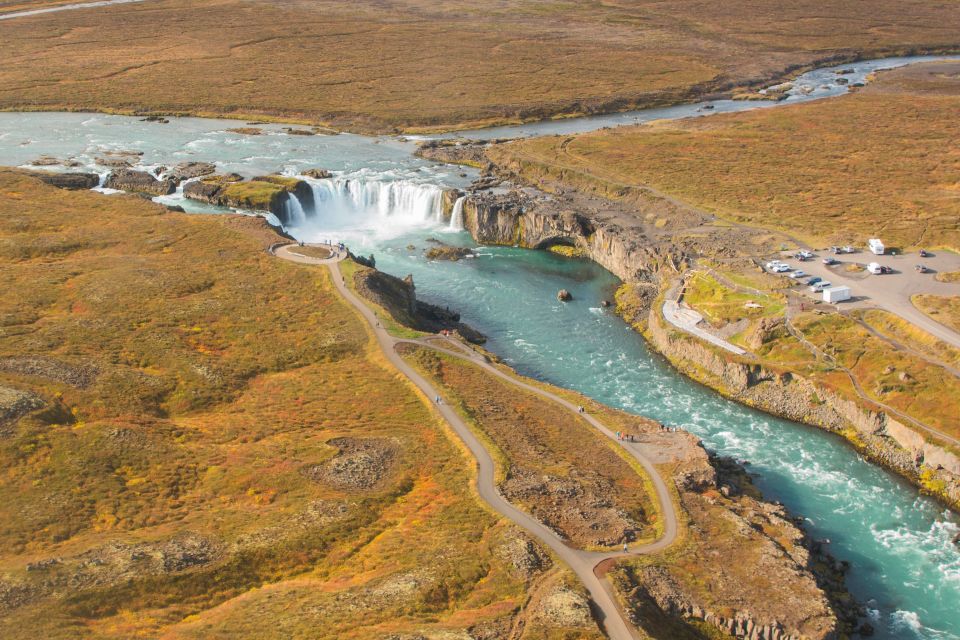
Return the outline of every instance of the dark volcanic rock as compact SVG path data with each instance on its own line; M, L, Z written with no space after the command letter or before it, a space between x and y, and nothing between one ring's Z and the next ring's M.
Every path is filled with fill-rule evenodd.
M147 172L128 169L121 169L111 172L103 185L108 188L152 195L167 195L175 191L175 183L171 180L157 180L154 176Z
M302 175L313 178L318 179L327 179L332 177L332 173L326 169L318 168L313 168L302 172Z
M218 197L222 188L222 184L203 182L205 181L191 182L184 186L183 192L185 197L207 203L212 204L219 204Z
M439 260L456 261L469 256L474 256L475 252L472 249L464 247L457 247L444 245L444 246L430 248L425 253L426 258L430 260Z
M72 190L82 190L91 189L98 186L101 177L94 173L61 173L31 172L31 174L45 183L58 188Z
M186 162L177 165L168 173L166 177L178 183L185 180L213 174L217 171L215 164L204 162Z
M572 294L565 289L561 289L557 294L557 298L559 301L566 302L572 300Z

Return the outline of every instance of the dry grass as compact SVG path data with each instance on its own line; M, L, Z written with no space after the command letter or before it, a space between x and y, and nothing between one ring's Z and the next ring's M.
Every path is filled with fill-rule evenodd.
M894 347L874 336L850 319L838 314L819 315L806 314L797 318L794 323L812 343L832 355L842 365L851 370L868 396L893 407L944 433L955 437L960 436L960 412L957 407L960 396L960 379L945 372L942 368ZM825 375L824 382L842 390L850 386L845 374L835 372ZM855 400L852 390L845 390L844 394Z
M875 330L910 349L914 350L936 360L960 368L960 350L936 338L928 333L895 315L881 310L866 310L859 313L861 318Z
M955 271L951 272L940 272L935 275L935 279L938 281L947 283L960 282L960 271Z
M882 236L888 245L905 249L921 245L960 247L960 186L956 180L960 169L960 65L934 64L887 72L865 90L841 98L769 110L597 132L569 138L544 138L496 147L491 153L494 160L514 166L528 164L531 175L548 171L563 178L609 184L608 194L624 187L646 185L736 223L780 229L815 243L850 242L865 244L867 237Z
M628 539L637 540L653 536L657 514L644 477L612 449L611 443L586 423L555 404L502 382L477 367L427 349L409 349L409 357L422 370L437 382L447 398L452 400L496 448L502 469L501 491L510 499L580 547L615 546L623 541L623 526L628 532ZM537 490L527 491L534 484Z
M687 285L684 290L684 301L701 313L712 325L720 327L745 318L752 320L782 314L785 308L785 300L782 294L756 295L736 291L728 288L706 273L698 272L687 280ZM759 305L759 308L747 307L750 303Z
M463 629L476 625L509 624L531 585L498 550L516 536L480 504L470 489L472 466L421 400L385 366L356 315L334 292L325 271L277 260L262 251L275 238L258 219L174 214L136 197L62 192L21 175L0 171L0 386L32 392L46 407L0 426L0 636L5 638L274 637L355 638ZM304 471L340 456L330 441L337 437L380 438L399 453L374 487L351 489L327 483ZM29 572L27 564L49 562Z
M960 19L951 6L933 6L920 0L880 0L867 13L846 3L808 0L787 6L775 1L711 4L700 0L585 3L502 0L435 2L426 0L294 2L251 0L160 0L151 2L50 14L0 23L0 107L19 109L76 109L181 112L292 120L380 131L488 124L676 101L712 89L779 74L792 65L805 65L838 55L959 45Z
M951 297L931 295L915 295L911 299L914 305L919 309L941 324L951 328L956 331L960 331L960 300L956 297Z
M294 252L304 256L320 259L326 259L330 257L331 253L329 249L325 247L307 246L300 246L293 249Z

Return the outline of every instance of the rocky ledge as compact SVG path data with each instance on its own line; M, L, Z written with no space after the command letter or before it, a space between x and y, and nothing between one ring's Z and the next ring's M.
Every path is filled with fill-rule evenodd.
M86 190L94 188L98 186L100 182L100 176L95 173L81 173L77 172L59 173L44 171L25 171L25 173L37 178L47 184L58 188L70 190Z
M290 199L291 194L295 195L303 207L313 207L313 191L309 184L299 179L276 175L260 176L248 181L236 174L205 176L198 180L186 183L183 190L184 196L191 199L219 206L273 213L283 223L289 222L286 204Z
M176 182L171 179L160 180L148 172L124 168L113 171L107 176L103 187L154 196L168 195L176 190Z
M845 566L822 553L822 549L804 533L799 524L781 505L764 501L740 463L708 454L698 439L683 431L650 430L640 427L635 436L671 466L680 504L688 519L688 534L665 556L644 556L615 565L608 574L632 623L653 637L713 637L718 633L749 640L817 639L832 640L846 636L855 628L862 611L847 593L844 583Z
M451 310L417 300L412 274L400 279L375 269L371 260L350 256L365 268L359 269L354 276L354 286L362 296L387 310L396 321L404 325L420 331L435 333L444 330L455 332L471 343L480 344L486 342L486 337L475 329L460 321L460 314Z

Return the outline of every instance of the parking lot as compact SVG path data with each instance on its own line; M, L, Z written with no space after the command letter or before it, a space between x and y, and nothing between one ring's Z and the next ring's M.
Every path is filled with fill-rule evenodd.
M838 304L839 309L865 307L880 308L899 316L949 344L960 348L960 334L934 320L914 307L910 299L914 294L931 294L945 296L960 296L960 283L943 283L934 279L937 272L960 271L960 255L946 251L933 251L930 256L923 258L917 253L898 255L876 255L864 250L849 254L835 255L828 250L813 251L812 258L802 262L793 257L795 252L783 252L778 259L795 269L801 269L809 275L797 280L794 290L814 300L822 300L822 293L811 293L805 283L811 277L816 276L828 281L834 286L850 286L852 299ZM851 264L865 265L876 262L891 269L891 274L873 275L866 271L848 271ZM821 260L826 257L834 257L838 263L827 267ZM914 268L917 264L924 264L931 271L919 274ZM781 273L788 282L789 273Z

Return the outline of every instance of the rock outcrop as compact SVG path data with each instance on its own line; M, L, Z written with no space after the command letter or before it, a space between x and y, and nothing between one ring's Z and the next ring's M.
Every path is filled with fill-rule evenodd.
M460 320L460 314L447 308L443 308L417 300L412 276L401 279L379 271L372 267L369 260L357 261L368 268L355 272L354 281L357 290L362 296L384 308L400 323L417 330L434 333L444 330L454 331L458 333L466 340L475 344L481 344L486 341L485 336Z
M120 169L110 172L103 185L108 188L156 196L168 195L176 189L176 181L169 179L159 180L148 172L129 169Z
M32 171L28 173L47 184L58 188L70 190L86 190L94 188L98 186L100 182L100 175L93 173L55 173L44 171Z
M165 178L172 180L178 184L183 181L213 174L216 172L216 165L206 162L185 162L178 165L166 173Z
M453 215L453 208L459 199L465 195L460 189L444 189L440 202L440 214L445 222L450 222L450 219Z
M475 252L471 249L466 247L460 247L445 245L433 247L425 251L424 255L429 260L434 260L457 261L470 256L474 256Z
M258 177L248 181L235 174L209 176L186 184L183 191L185 197L218 206L268 212L273 213L282 223L286 223L287 212L285 205L294 193L305 208L312 206L313 191L309 184L295 178L274 175Z
M327 179L332 178L332 173L328 170L321 168L312 168L302 172L301 175L302 175L316 179Z
M671 243L655 243L646 238L640 230L633 230L628 234L616 223L595 223L582 214L567 209L560 203L545 197L532 197L516 190L507 194L471 193L464 203L464 226L478 242L536 249L546 249L555 245L564 245L582 249L582 255L590 258L625 281L650 281L663 266L674 270L682 258L680 253Z

